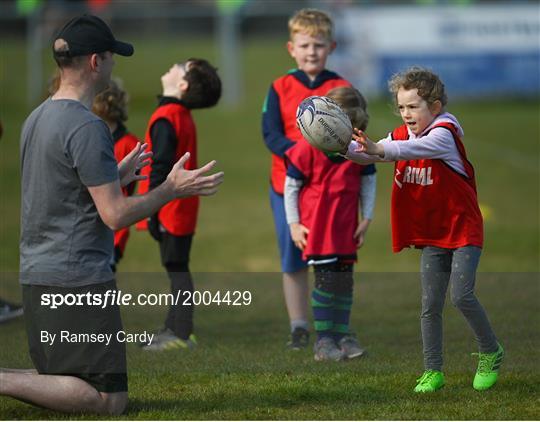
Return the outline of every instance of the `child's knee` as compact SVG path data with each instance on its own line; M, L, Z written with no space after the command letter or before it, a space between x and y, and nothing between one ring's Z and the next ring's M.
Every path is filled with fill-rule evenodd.
M473 293L472 292L469 292L465 293L453 293L451 296L451 301L454 307L458 308L459 309L464 309L469 308L471 304L475 302L475 297Z
M444 297L439 297L427 295L423 295L422 298L422 306L421 317L427 317L439 314L441 314L444 306Z

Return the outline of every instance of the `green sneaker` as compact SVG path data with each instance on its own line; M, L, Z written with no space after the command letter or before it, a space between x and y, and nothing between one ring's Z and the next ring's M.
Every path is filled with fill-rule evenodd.
M413 392L422 393L433 392L443 387L445 383L443 373L440 371L430 370L426 370L421 377L417 380L417 384Z
M493 353L474 353L471 355L477 355L479 358L478 368L473 382L473 388L479 391L490 389L496 383L498 376L498 372L504 356L504 351L501 345L498 343L498 350Z
M174 334L172 330L166 328L157 332L154 336L150 344L145 344L141 345L142 349L146 351L161 351L179 349L184 349L191 350L197 348L197 340L194 334L191 334L188 339L181 339Z

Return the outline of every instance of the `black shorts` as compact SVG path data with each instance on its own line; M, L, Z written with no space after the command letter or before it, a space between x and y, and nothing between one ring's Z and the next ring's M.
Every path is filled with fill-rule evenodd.
M73 288L32 285L23 285L23 301L30 356L39 374L75 376L85 381L101 392L127 392L126 344L117 340L117 333L123 330L119 307L118 305L98 306L85 303L80 305L59 305L55 310L49 305L42 304L42 297L50 299L52 294L68 295L72 298L79 294L104 296L107 290L117 291L115 281Z
M167 232L161 234L162 236L159 243L160 247L161 260L163 266L172 268L176 271L183 271L187 272L189 271L188 267L193 235L177 236L171 234Z

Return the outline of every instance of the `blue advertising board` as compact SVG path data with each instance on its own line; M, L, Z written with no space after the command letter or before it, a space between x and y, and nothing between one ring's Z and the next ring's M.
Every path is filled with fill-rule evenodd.
M428 7L417 6L368 8L354 7L337 17L336 23L338 46L329 66L345 76L368 95L381 95L387 93L387 82L391 75L414 65L428 67L440 75L452 97L484 97L505 95L535 97L540 94L540 11L538 5L530 4L511 5L491 5Z

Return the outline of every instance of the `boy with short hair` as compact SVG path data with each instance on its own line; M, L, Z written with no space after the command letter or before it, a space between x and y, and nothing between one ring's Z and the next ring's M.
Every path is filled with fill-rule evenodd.
M187 152L191 154L185 166L186 169L195 169L197 165L197 150L196 129L191 113L192 109L213 107L221 97L221 82L216 68L204 59L191 58L183 63L175 64L161 77L163 92L159 99L158 107L150 118L145 139L153 153L152 164L143 170L149 177L140 184L140 192L144 193L162 184L177 159ZM152 236L159 244L162 264L167 271L171 284L171 292L175 298L180 290L193 292L193 283L188 264L193 236L195 231L199 202L198 196L173 200L168 203L149 219L138 224L137 228L147 228ZM150 345L143 346L147 350L156 351L181 348L190 350L196 346L196 339L193 333L193 306L180 303L170 305L163 329L159 331Z
M476 274L483 246L483 221L478 203L474 168L468 160L462 140L464 133L456 117L446 111L447 97L443 83L435 73L421 67L413 67L392 77L389 86L403 123L385 138L374 144L361 130L356 129L345 157L360 164L379 162L396 162L391 204L393 251L398 252L407 247L421 248L421 270L422 302L421 325L425 372L418 380L414 391L418 393L434 392L444 386L442 341L443 336L442 314L447 290L450 285L452 304L460 310L474 333L479 349L479 362L472 386L477 390L487 390L495 384L504 355L504 351L493 331L485 311L474 293Z
M335 73L325 69L327 59L336 46L333 36L333 24L331 18L324 12L314 9L302 9L294 14L288 22L290 38L287 44L288 51L298 67L274 81L270 88L263 107L262 130L265 143L272 153L270 199L280 253L284 294L290 321L291 337L288 345L291 349L296 350L307 347L309 340L308 308L309 292L307 274L307 263L302 258L301 252L292 241L289 227L286 221L283 195L286 170L284 153L303 137L296 125L296 110L301 101L309 96L326 94L330 89L341 86L350 86L350 83Z

